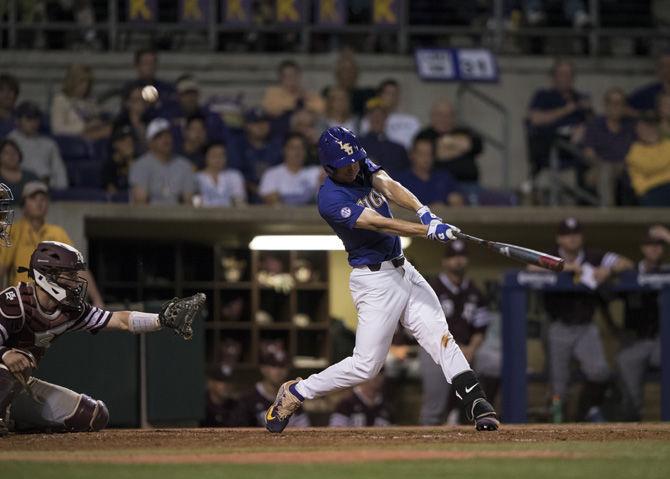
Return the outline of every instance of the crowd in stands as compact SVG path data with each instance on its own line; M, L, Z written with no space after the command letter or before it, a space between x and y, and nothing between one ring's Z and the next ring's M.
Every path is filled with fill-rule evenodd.
M600 114L594 109L589 93L576 91L574 66L568 60L557 60L551 70L551 85L535 92L529 103L527 119L528 147L531 175L535 181L552 162L561 170L574 172L576 186L596 195L603 205L636 205L652 207L670 206L670 137L666 134L670 115L670 53L666 52L659 57L657 65L658 80L628 93L617 87L608 89L603 96L604 111Z
M321 132L330 125L343 125L356 133L371 159L403 181L423 201L432 205L515 204L514 198L492 196L480 186L477 159L484 149L481 136L472 129L458 124L452 103L446 98L437 98L431 106L429 124L423 125L415 115L401 110L401 85L391 77L372 87L358 85L359 68L353 53L344 50L334 65L334 83L317 92L304 87L300 65L290 59L279 63L276 83L267 87L260 103L231 115L215 111L203 96L197 79L191 73L180 76L174 84L160 78L156 50L142 49L134 55L135 76L120 87L120 104L117 112L103 111L93 97L94 75L87 65L70 65L47 113L29 99L19 102L20 84L11 74L0 74L0 128L1 150L0 178L19 196L22 184L37 178L48 183L56 199L215 206L246 204L312 204L324 175L318 167L317 143ZM551 84L533 93L528 107L527 126L531 178L540 185L542 174L551 164L574 174L576 186L599 199L601 204L664 206L670 205L670 54L662 54L658 62L659 81L628 93L616 87L604 92L604 111L596 113L589 93L576 90L574 66L567 60L557 60L551 71Z

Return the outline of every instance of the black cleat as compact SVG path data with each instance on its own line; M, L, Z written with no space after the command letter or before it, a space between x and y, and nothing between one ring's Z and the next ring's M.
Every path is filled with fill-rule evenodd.
M473 402L468 415L466 414L470 420L474 421L475 425L477 431L494 431L498 429L500 425L500 423L497 418L497 414L492 406L486 399L478 398Z

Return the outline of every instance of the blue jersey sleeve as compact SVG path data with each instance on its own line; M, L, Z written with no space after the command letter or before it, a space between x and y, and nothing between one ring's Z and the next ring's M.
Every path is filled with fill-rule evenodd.
M378 165L368 158L367 158L361 162L361 172L363 179L363 185L372 187L372 178L375 173L384 169L379 165Z
M360 216L365 208L357 204L351 200L337 195L319 195L318 207L320 215L331 225L342 225L349 229L354 229L357 220Z

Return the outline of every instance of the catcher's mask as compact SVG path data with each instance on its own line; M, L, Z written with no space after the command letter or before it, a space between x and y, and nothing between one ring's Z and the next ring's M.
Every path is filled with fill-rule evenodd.
M28 272L29 276L34 279L35 283L60 304L65 309L79 310L83 309L87 288L87 281L79 276L79 272L86 269L86 264L81 253L73 247L63 243L52 241L44 241L39 244L31 256ZM19 268L19 272L27 270L24 268Z
M14 199L12 192L5 183L0 183L0 246L4 246L6 247L11 246L10 236L10 232L14 217L14 211L12 206Z

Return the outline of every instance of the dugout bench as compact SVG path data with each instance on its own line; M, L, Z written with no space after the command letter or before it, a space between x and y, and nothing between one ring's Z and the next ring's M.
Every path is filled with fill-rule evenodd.
M592 292L586 286L574 284L572 273L533 272L514 270L505 273L502 288L501 306L502 318L502 417L506 423L526 423L528 419L527 414L527 350L526 345L528 292ZM644 274L633 271L623 272L613 283L603 286L607 291L618 293L642 291L658 291L661 350L661 420L670 422L670 273Z

